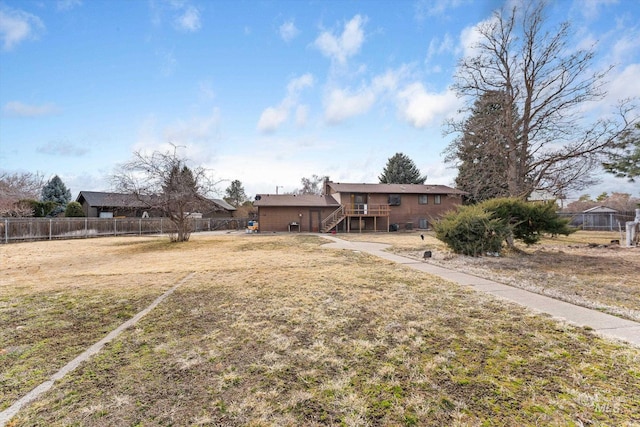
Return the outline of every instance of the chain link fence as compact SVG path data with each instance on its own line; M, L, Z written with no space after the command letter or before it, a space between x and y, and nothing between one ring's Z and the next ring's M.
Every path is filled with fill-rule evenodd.
M573 213L564 213L559 213L559 216L571 219L570 225L584 230L597 231L624 231L626 222L630 221L634 221L635 216L635 212L617 212L613 213L609 212L597 212L589 213L585 212Z

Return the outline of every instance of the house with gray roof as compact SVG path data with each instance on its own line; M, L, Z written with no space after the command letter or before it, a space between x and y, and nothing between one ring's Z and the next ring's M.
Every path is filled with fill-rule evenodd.
M163 216L161 212L148 208L151 204L139 199L135 195L109 192L81 191L76 199L82 206L84 212L87 217L100 217L104 218L119 217L158 217ZM227 217L232 217L236 208L225 201L221 199L207 199L203 204L201 214L204 218Z
M262 194L257 195L254 205L258 210L258 222L261 231L295 231L318 232L384 231L402 229L428 229L430 223L461 203L465 192L443 185L397 184L335 183L327 180L322 195L284 195Z

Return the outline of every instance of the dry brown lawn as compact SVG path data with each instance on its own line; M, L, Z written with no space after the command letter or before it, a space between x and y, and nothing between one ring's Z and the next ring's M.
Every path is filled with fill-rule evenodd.
M152 312L17 415L9 426L114 426L199 425L257 426L508 425L638 425L640 421L640 350L599 338L588 330L562 324L519 307L362 253L321 249L324 240L314 235L194 235L189 243L173 244L162 238L138 237L25 243L0 246L0 410L9 405L188 274L196 274ZM415 233L353 236L364 239L390 239L397 251L418 253L424 244Z
M391 250L396 253L421 260L425 250L430 249L435 255L427 262L466 272L569 302L632 320L640 321L640 247L629 248L616 244L611 244L611 240L621 240L620 234L615 232L591 232L579 231L571 235L543 239L541 243L529 247L519 246L517 252L508 252L498 258L488 256L476 258L451 254L443 243L434 238L432 233L415 233L351 235L346 238L383 242L393 244ZM420 234L424 235L425 241L420 240Z

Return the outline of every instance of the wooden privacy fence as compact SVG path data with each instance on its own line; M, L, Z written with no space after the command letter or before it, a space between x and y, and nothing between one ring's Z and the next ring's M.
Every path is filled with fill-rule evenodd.
M174 224L168 218L0 218L0 243L7 243L25 241L63 239L84 238L105 236L155 234L164 234L176 232ZM191 218L192 232L197 232L221 230L230 230L246 228L248 219L244 218Z

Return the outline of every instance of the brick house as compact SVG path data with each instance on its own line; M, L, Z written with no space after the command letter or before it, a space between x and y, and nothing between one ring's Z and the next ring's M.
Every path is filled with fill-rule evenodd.
M326 181L323 195L257 195L254 205L258 210L258 223L261 231L283 231L328 232L334 230L340 232L363 231L382 231L404 229L428 229L430 223L462 202L462 197L465 192L442 185L398 184L369 184L337 183Z

